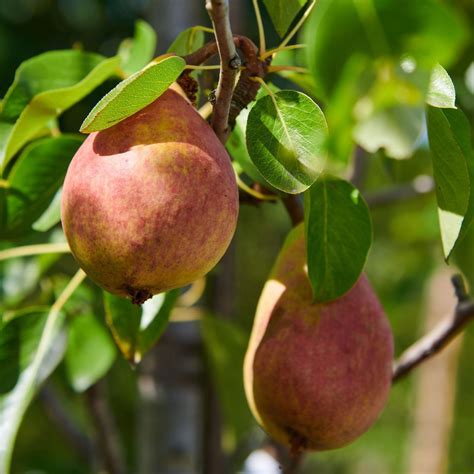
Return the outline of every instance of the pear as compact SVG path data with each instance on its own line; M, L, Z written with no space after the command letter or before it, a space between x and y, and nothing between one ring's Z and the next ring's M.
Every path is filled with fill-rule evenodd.
M304 227L300 225L290 233L278 257L269 279L265 285L258 304L252 332L244 363L244 379L247 398L251 409L257 420L272 438L290 447L294 451L335 449L350 443L363 433L375 422L386 403L391 385L393 346L391 328L380 304L365 275L361 276L353 288L339 299L325 303L313 303L311 288L307 273Z
M73 255L86 274L101 287L114 294L131 298L133 302L140 303L157 293L186 285L201 277L211 270L224 254L234 234L238 212L238 195L234 172L228 154L208 124L176 90L168 89L164 94L145 108L110 128L89 135L72 160L64 182L61 211L63 228Z

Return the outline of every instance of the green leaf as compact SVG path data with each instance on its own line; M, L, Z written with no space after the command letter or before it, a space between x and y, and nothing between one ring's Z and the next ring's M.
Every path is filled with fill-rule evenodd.
M8 138L0 148L0 163L4 168L9 160L29 141L36 137L41 130L53 119L60 115L63 111L75 104L108 78L115 73L119 63L118 57L106 59L99 55L70 50L72 51L55 51L43 54L26 62L19 68L15 81L7 93L2 114L2 121L17 119L8 134ZM6 135L5 127L0 127L0 139Z
M471 263L474 262L474 222L472 222L466 231L464 238L460 240L453 250L452 255L453 260L463 273L468 282L472 294L474 287L474 265Z
M0 330L0 359L3 363L0 367L0 380L5 380L2 385L2 389L9 389L8 384L14 385L9 391L2 391L0 398L0 460L0 472L5 473L9 472L14 442L19 427L27 408L40 384L48 377L59 363L64 354L65 346L65 336L60 331L63 320L62 314L57 314L58 317L50 318L46 312L33 312L15 318L4 325ZM15 372L18 376L18 380L14 383Z
M324 165L325 157L325 149L324 145L327 135L327 125L323 114L317 105L306 95L295 91L280 91L271 96L267 95L259 99L249 113L246 131L246 139L248 152L253 162L266 181L276 188L288 193L299 193L307 189L318 177Z
M133 39L127 39L122 42L119 48L118 55L121 59L121 68L125 73L128 76L140 70L148 64L152 59L156 50L157 38L155 31L148 23L142 20L138 20L135 24L135 31Z
M131 364L135 365L139 363L146 352L150 350L162 334L167 325L171 311L179 294L179 290L174 290L169 292L156 295L141 306L132 304L129 300L104 292L104 299L107 323L110 328L115 341L123 355Z
M205 351L210 364L211 374L218 391L220 401L222 405L224 417L227 426L226 435L227 441L232 443L230 449L234 449L254 425L253 417L248 407L245 396L243 380L243 371L235 369L242 367L247 346L248 338L238 326L227 321L213 317L204 317L201 325Z
M338 178L326 176L318 180L305 194L305 228L307 245L308 265L308 275L312 286L314 300L318 302L330 301L343 295L355 284L363 269L372 240L372 231L371 220L368 208L359 191L346 181Z
M459 110L444 109L428 107L428 133L433 166L433 171L436 187L436 192L443 250L446 259L448 259L457 242L461 239L466 232L474 217L474 153L472 148L469 123L463 113Z
M235 163L238 163L243 171L254 181L264 185L268 188L274 190L274 189L264 178L252 162L248 153L245 136L245 132L249 111L248 109L243 109L237 117L235 126L226 143L226 147L229 153L232 157Z
M185 63L182 58L175 56L160 57L151 62L148 66L121 82L97 103L81 125L81 132L88 133L105 129L110 127L139 111L154 101L169 88L172 83L177 79L184 69Z
M73 87L91 73L105 58L97 54L84 52L76 50L63 50L59 51L51 51L32 58L22 63L17 69L14 81L8 90L3 101L2 118L8 120L16 120L34 97L45 92L66 89Z
M5 154L8 143L14 126L13 124L2 121L0 115L0 165L1 165L3 158ZM1 172L0 174L1 177ZM1 171L1 167L0 170Z
M96 319L91 313L75 317L69 324L68 331L68 342L65 359L67 373L70 383L76 392L82 392L95 383L106 374L113 364L116 357L116 349L109 335L105 329Z
M47 232L54 226L60 222L61 218L61 205L62 187L56 193L53 199L47 208L39 218L32 224L32 228L36 231L43 232Z
M180 32L167 51L169 53L173 53L179 56L184 56L189 54L195 51L204 45L204 33L201 28L194 26Z
M13 167L8 176L9 187L7 191L5 227L2 233L9 238L23 234L41 215L47 208L62 183L70 161L84 139L77 135L63 135L58 137L42 139L34 142L25 149Z
M354 56L364 56L375 61L380 58L390 58L396 62L406 55L413 58L420 67L430 69L437 63L448 65L455 60L467 36L467 30L463 23L450 7L436 0L388 0L384 1L364 0L325 0L317 3L314 14L306 26L305 37L308 43L308 60L316 81L328 97L337 85L341 72L349 59Z
M456 92L452 81L448 73L442 66L438 64L433 68L430 79L429 87L426 99L426 103L434 107L445 108L456 108L455 104Z
M263 0L276 31L281 38L282 38L298 14L307 2L309 0Z

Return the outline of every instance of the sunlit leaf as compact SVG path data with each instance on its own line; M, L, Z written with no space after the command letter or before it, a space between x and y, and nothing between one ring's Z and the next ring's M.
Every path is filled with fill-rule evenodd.
M452 81L448 73L442 66L438 64L433 69L431 74L429 87L426 99L426 102L433 107L446 108L455 108L456 92Z
M436 194L444 255L447 260L457 242L461 239L466 232L474 217L474 153L472 148L469 123L463 113L459 110L444 109L428 107L428 133L433 166L433 171L436 187Z
M180 32L168 49L167 53L173 53L180 56L184 56L189 54L195 51L204 45L204 32L198 27L191 27Z
M177 79L184 69L185 63L183 59L177 56L167 56L156 59L145 68L129 77L120 83L98 102L86 118L81 127L81 132L90 133L108 128L139 111L151 103L167 90L170 85Z
M99 85L116 72L119 62L118 57L106 59L99 55L72 50L70 51L54 51L45 53L22 64L17 73L15 81L5 96L4 106L0 120L15 122L8 134L8 138L0 147L4 151L0 155L0 162L4 168L8 162L27 142L36 137L39 132L53 119L87 95ZM5 126L0 126L0 141L5 134Z
M179 290L173 290L166 293L161 293L146 301L141 307L126 299L115 296L104 291L104 299L106 314L106 319L116 343L124 357L133 365L138 364L144 355L156 342L166 328L171 311L179 294Z
M324 165L325 157L324 143L327 136L327 125L323 114L319 108L307 95L294 91L279 91L272 96L267 95L259 99L250 111L247 122L246 135L247 149L253 162L266 181L278 189L290 193L299 193L308 188L318 177Z
M314 301L323 302L335 299L343 295L355 284L363 269L372 240L372 228L369 210L359 191L346 181L333 177L326 176L319 179L305 194L305 226L307 249L308 275L312 286Z
M48 313L40 313L35 312L15 318L7 323L0 329L0 359L9 362L1 365L0 370L0 379L4 378L13 386L13 371L19 375L15 385L8 391L3 392L0 396L0 456L0 472L5 473L9 472L14 441L19 427L27 408L40 384L48 377L62 359L65 348L65 340L64 333L59 332L63 321L62 315L54 319L48 318ZM5 389L9 388L6 384L1 388ZM15 350L12 346L17 343ZM50 324L46 325L47 319Z
M240 113L236 120L236 124L226 143L226 147L235 162L239 164L242 169L252 180L272 189L274 189L264 178L253 163L249 156L245 137L245 133L249 111L248 109L244 109Z

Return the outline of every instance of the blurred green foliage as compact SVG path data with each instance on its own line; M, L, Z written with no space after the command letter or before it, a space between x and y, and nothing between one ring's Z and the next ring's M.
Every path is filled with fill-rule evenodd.
M400 51L400 38L412 43L414 56L439 48L457 91L457 103L474 126L474 86L466 78L474 47L472 28L474 5L471 0L451 0L442 4L433 0L373 3L398 7L375 12L390 35L374 49L356 15L369 15L375 34L380 27L371 11L353 12L356 2L332 2L337 28L329 22L317 32L321 39L312 51L316 82L312 76L286 73L274 78L276 84L284 86L293 80L301 90L317 98L332 96L325 110L330 125L340 138L333 146L331 167L338 171L349 162L354 144L350 135L355 125L352 110L361 96L385 113L407 91L405 107L423 115L424 99L412 96L411 79L393 63L380 60L380 48L386 46L394 58ZM213 316L205 317L202 326L208 364L220 397L224 416L223 445L229 455L235 457L235 471L241 460L264 437L248 412L243 391L241 365L259 294L291 224L280 202L242 206L234 245L232 306L225 322ZM418 338L425 316L422 311L429 277L444 264L440 239L436 199L432 192L416 199L371 209L375 237L367 262L366 270L392 323L398 353ZM108 56L114 55L124 37L132 35L134 19L146 15L151 6L148 0L28 0L1 0L0 8L0 96L4 96L14 77L14 71L22 61L51 49L69 48L73 45ZM406 471L414 418L414 385L411 378L395 385L387 408L375 426L355 443L344 449L308 457L306 473L343 474L357 472L397 473ZM51 305L77 267L70 256L48 255L0 262L0 310L9 313L33 305L42 307ZM45 411L41 396L30 407L20 431L14 453L13 472L82 473L93 472L87 461L80 457ZM474 418L472 367L474 356L474 327L466 331L460 356L453 427L450 443L448 472L470 472L474 463L474 432L471 425ZM410 160L393 160L394 153L391 147L363 157L365 179L360 191L366 196L381 189L411 182L418 177L433 174L422 118L415 137L410 137L408 149L415 154ZM139 402L136 373L110 349L106 365L114 364L106 378L110 399L124 443L128 465L137 465L136 407ZM70 345L69 355L49 381L66 409L84 432L91 434L94 427L83 399L74 389L84 389L84 381L79 382L83 365L89 364L88 356L81 360ZM95 335L97 341L110 338L103 330L105 317L101 293L91 282L85 282L65 308L67 320L77 321L83 313L88 319L79 324L101 327ZM98 99L118 81L112 79L59 118L62 131L76 132L87 113ZM473 223L453 255L452 271L458 265L474 289L474 227ZM64 241L56 226L46 233L35 232L25 236L16 236L15 245ZM356 135L362 144L371 143L377 149L384 129ZM325 0L307 28L305 36L314 35L320 16L329 14ZM286 64L305 65L304 53L287 54ZM420 21L425 27L419 43L411 37ZM248 21L254 21L249 0L243 3ZM400 22L397 8L405 9L409 22ZM286 19L279 18L277 28L281 30L288 28ZM48 200L58 190L58 183L53 183L49 189ZM441 24L446 29L443 37L432 33ZM428 75L416 77L427 91ZM220 269L209 277L211 290ZM270 29L270 19L265 14L264 23ZM71 331L84 330L73 323ZM446 5L451 5L458 14L452 14ZM0 250L11 246L7 243L0 243ZM240 448L244 456L235 454Z

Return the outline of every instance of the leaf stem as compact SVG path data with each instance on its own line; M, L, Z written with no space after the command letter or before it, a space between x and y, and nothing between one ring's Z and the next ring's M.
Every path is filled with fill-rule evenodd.
M260 200L271 201L275 201L278 199L277 196L273 195L266 195L255 190L246 184L240 177L237 173L235 173L236 177L236 180L239 188L246 192L250 195Z
M67 243L57 243L55 244L42 244L22 246L0 251L0 261L12 258L22 257L52 253L70 253L70 249Z
M198 31L202 31L207 33L214 34L214 29L212 28L199 25L195 26L191 29Z
M263 58L262 54L265 54L266 50L266 45L265 34L260 9L258 4L258 0L252 0L256 18L258 28L259 40L259 50L262 60Z
M311 12L314 7L316 3L316 0L312 0L311 4L309 6L306 10L303 15L295 26L285 38L282 42L278 47L277 49L280 49L286 46L289 42L299 30L302 26Z
M285 51L297 49L301 49L307 47L307 45L303 44L295 44L293 45L288 45L286 46L273 48L260 55L260 59L262 60L266 59L266 58Z
M268 71L269 73L283 71L292 71L304 74L309 72L310 71L306 68L296 66L292 66L280 65L282 66L276 65L278 66L269 66Z
M200 70L219 70L221 66L217 65L191 65L189 64L185 66L185 69Z

